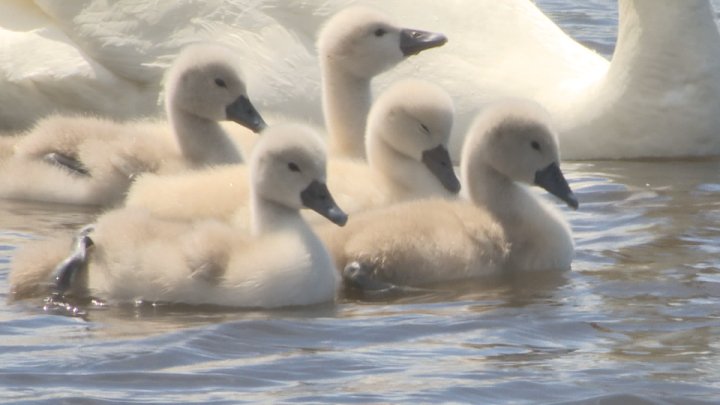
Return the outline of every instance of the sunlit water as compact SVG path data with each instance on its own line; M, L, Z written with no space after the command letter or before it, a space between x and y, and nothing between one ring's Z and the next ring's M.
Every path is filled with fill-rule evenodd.
M577 253L572 272L555 278L545 275L511 283L468 286L463 289L379 302L345 301L333 306L281 311L224 311L171 307L127 307L89 310L88 320L44 314L37 300L0 305L0 398L10 402L77 402L81 401L177 403L304 402L337 402L600 403L720 403L720 161L697 161L565 163L564 167L581 202L581 210L567 213L575 233ZM92 220L94 213L67 207L1 203L0 213L0 302L7 298L8 263L18 242L75 228ZM543 0L538 4L579 40L608 56L614 43L616 12L612 1Z

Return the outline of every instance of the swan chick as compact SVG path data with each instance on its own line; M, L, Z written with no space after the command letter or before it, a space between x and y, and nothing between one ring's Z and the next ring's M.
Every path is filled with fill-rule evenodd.
M373 77L395 66L408 57L429 49L444 45L448 40L443 34L401 27L391 22L389 18L375 10L359 6L353 6L342 10L331 17L322 28L319 34L317 46L322 78L322 99L326 128L329 134L331 152L335 155L361 158L365 156L364 139L365 122L371 101L371 93L370 82Z
M378 97L368 114L367 133L365 139L369 167L382 179L391 184L387 193L396 196L395 200L436 195L442 195L444 190L451 195L460 191L460 183L455 174L448 149L448 144L453 124L454 108L451 97L442 88L426 81L415 79L405 79L395 83Z
M267 125L249 101L241 73L228 48L215 44L203 43L188 46L181 52L167 72L165 82L165 104L172 131L168 131L165 124L159 121L118 122L96 117L70 116L55 115L42 120L29 133L16 137L14 152L0 167L0 196L11 199L91 205L114 205L123 199L128 188L137 175L144 172L173 172L188 168L237 163L242 160L235 143L217 122L223 120L232 120L258 133Z
M220 164L232 164L241 162L237 148L220 126L217 121L233 121L240 124L256 133L260 132L267 126L263 119L249 100L241 69L232 57L232 49L216 44L200 43L186 47L178 56L167 74L166 81L169 85L166 91L166 100L168 119L173 122L183 154L197 166L204 166Z
M260 139L250 159L252 232L247 232L217 221L178 222L158 219L144 210L130 208L112 211L100 217L89 235L90 241L77 242L74 254L79 260L65 259L64 263L72 263L72 268L53 271L53 262L41 263L37 256L20 252L14 259L10 278L14 297L18 299L38 290L27 284L39 280L38 268L45 268L47 279L80 281L69 290L64 283L59 286L69 291L86 291L89 296L112 302L160 302L265 308L315 304L332 301L335 296L339 278L327 250L299 213L299 209L310 208L340 226L346 224L347 216L335 203L326 185L325 148L320 138L306 127L294 124L269 127L266 135ZM30 253L48 245L56 246L58 241L30 242L27 249ZM84 275L69 276L65 271L85 271ZM89 252L83 251L82 246L94 245Z

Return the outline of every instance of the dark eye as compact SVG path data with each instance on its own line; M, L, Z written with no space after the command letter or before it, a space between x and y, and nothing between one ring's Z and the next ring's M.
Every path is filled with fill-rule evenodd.
M377 37L381 37L385 35L387 32L386 30L382 28L379 28L374 31L374 35Z
M292 162L291 161L288 165L289 170L293 171L294 172L300 172L300 168L299 167L296 163Z
M214 80L216 85L220 87L225 88L227 87L226 83L223 79L219 78L217 78Z
M420 124L421 128L424 132L429 134L430 132L429 128L424 124Z
M536 141L532 141L531 143L531 147L536 150L539 151L541 150L540 144Z

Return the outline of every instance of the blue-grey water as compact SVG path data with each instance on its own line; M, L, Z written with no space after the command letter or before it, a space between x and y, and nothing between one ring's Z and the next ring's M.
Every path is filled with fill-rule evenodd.
M566 163L564 167L582 203L580 211L566 213L572 224L578 249L572 272L556 277L544 275L528 280L377 302L346 300L335 305L279 311L227 311L171 307L91 308L86 320L43 313L40 301L8 302L7 272L14 249L21 241L75 228L92 220L95 213L75 208L0 202L0 400L17 403L274 403L278 402L369 403L500 403L667 404L720 403L720 160L691 161ZM617 21L615 0L541 0L538 5L579 41L608 56L612 52Z

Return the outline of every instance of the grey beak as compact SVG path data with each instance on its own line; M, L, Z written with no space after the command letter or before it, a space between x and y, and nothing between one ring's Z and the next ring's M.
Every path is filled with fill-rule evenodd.
M448 151L443 145L439 145L438 147L424 151L422 155L422 161L425 165L441 183L447 190L453 193L458 193L461 187L460 183L454 171L451 159Z
M448 40L446 36L440 33L431 32L411 29L402 29L400 33L400 48L404 55L405 56L415 55L425 50L444 45Z
M246 127L256 133L260 132L267 127L267 125L261 116L246 96L240 96L232 103L226 107L226 113L227 119L233 121Z
M301 194L301 200L304 206L320 214L339 226L343 226L347 223L348 215L341 210L336 204L325 183L314 180Z
M573 209L578 209L579 205L579 202L570 188L564 176L557 163L554 162L544 169L537 171L535 175L534 184L541 187L565 202Z

